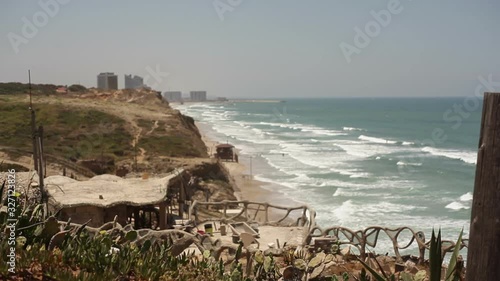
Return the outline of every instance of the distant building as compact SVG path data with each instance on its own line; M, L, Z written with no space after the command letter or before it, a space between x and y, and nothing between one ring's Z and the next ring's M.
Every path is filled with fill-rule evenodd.
M207 96L206 91L191 91L190 93L190 97L191 101L205 101L207 100Z
M100 73L97 77L97 88L100 89L108 90L113 89L118 89L118 76L111 72L103 72L105 73Z
M164 98L169 102L182 102L182 93L179 91L167 91L165 92L164 93Z
M143 78L139 76L135 75L134 76L130 75L125 75L125 89L139 89L144 87Z
M63 94L67 94L68 92L68 91L67 87L60 87L56 89L56 93Z

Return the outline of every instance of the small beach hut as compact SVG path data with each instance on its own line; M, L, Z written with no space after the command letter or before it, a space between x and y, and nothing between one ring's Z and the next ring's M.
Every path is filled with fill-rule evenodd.
M218 159L220 159L228 161L235 161L235 155L233 151L234 146L230 144L220 144L216 146L216 152L214 156Z
M84 223L90 220L89 226L98 227L104 223L113 220L116 215L120 224L125 225L134 218L135 228L152 227L148 225L142 225L143 216L149 216L149 221L155 220L155 225L161 229L167 228L167 210L169 203L167 196L169 189L174 188L172 184L178 176L182 174L182 169L160 178L135 178L125 179L112 175L102 175L96 176L86 181L79 181L63 176L51 176L46 178L46 187L49 197L49 209L54 213L60 211L58 219L63 220L70 220L76 223Z

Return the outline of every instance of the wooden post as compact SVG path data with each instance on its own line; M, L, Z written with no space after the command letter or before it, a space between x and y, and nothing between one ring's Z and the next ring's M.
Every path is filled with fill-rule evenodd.
M500 268L499 264L500 256L500 93L485 93L483 105L482 119L474 190L472 206L468 253L467 257L466 280L473 280L490 281L498 280L500 273Z
M34 108L30 107L31 122L31 126L33 151L34 170L39 173L39 168L38 163L39 165L38 152L37 134L36 125L36 121Z
M166 229L166 213L165 202L161 202L159 205L159 226L160 230Z
M137 229L141 228L141 224L139 216L140 216L139 211L139 207L133 207L134 209L133 208L134 220L134 228Z
M37 142L38 162L37 167L38 165L39 185L41 196L41 202L44 203L48 200L47 199L46 193L44 188L45 168L43 154L43 128L44 127L40 126L39 127L36 138Z
M179 199L179 209L178 214L182 220L183 218L184 220L184 207L186 199L186 191L182 180L181 180ZM207 201L208 203L208 198Z

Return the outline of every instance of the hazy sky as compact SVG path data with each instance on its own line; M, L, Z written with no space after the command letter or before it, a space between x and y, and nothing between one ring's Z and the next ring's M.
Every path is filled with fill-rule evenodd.
M362 1L222 0L134 1L114 0L108 1L86 0L41 0L37 1L0 1L0 81L27 81L27 69L31 69L33 83L78 84L96 87L96 75L100 72L116 72L119 76L119 86L123 86L123 75L131 73L146 77L148 84L160 90L206 90L210 96L247 97L392 96L462 96L472 94L478 83L478 76L493 75L495 81L500 81L500 2L496 0L402 0Z

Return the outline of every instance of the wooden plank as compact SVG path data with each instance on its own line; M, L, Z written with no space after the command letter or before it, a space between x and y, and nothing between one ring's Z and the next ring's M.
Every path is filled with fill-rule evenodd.
M483 107L481 128L473 198L471 216L468 256L467 257L467 267L466 280L473 280L490 281L499 280L500 272L500 154L500 93L485 93Z

